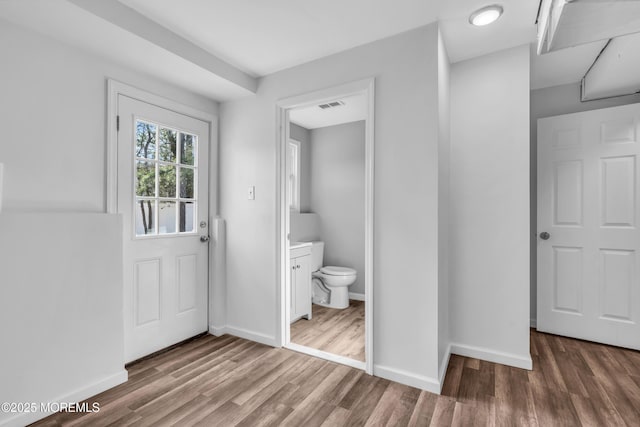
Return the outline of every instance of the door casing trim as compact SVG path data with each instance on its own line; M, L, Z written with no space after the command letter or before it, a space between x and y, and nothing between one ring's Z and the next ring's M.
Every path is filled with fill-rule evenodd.
M276 183L276 266L276 316L277 333L276 342L281 346L287 346L290 342L288 295L287 289L290 285L289 270L289 246L288 231L290 227L290 212L286 202L286 145L290 135L288 127L290 110L332 100L349 95L364 94L367 99L367 114L365 123L365 361L365 371L369 374L373 374L374 358L374 334L373 289L374 277L373 270L374 224L374 140L375 120L374 116L375 104L375 78L372 77L280 100L276 102L276 168L277 172Z

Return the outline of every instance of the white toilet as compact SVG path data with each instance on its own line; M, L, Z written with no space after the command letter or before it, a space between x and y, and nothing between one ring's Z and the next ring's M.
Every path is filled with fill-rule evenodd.
M312 244L311 253L312 285L313 291L312 302L322 306L339 309L343 309L349 307L349 296L348 287L355 282L357 275L357 271L351 268L332 266L323 266L324 242L315 240Z

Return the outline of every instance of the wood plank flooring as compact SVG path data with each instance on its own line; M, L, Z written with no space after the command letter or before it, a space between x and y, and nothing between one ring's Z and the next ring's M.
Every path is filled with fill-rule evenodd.
M531 331L531 348L535 370L529 371L458 356L452 356L441 396L368 375L358 370L283 349L276 349L230 336L218 338L207 335L129 367L129 382L87 400L100 403L100 412L91 414L75 413L59 413L38 422L36 426L163 426L167 425L190 426L368 426L449 426L495 425L500 426L640 426L640 352L549 335Z
M365 305L363 301L350 300L350 306L345 309L334 309L312 304L312 320L300 319L291 325L291 342L361 361L365 361L365 338L364 333Z

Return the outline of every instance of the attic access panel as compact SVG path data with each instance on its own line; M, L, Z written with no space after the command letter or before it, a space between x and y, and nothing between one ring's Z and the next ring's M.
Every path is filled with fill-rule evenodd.
M538 40L537 53L541 54L565 48L596 41L609 39L623 35L640 32L640 1L632 0L541 0L540 9L537 22L538 28Z
M611 39L581 81L581 100L586 101L634 94L640 91L640 45L640 33L636 33Z

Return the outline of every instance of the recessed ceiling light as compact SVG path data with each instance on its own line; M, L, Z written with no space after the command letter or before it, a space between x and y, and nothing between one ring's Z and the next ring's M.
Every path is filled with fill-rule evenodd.
M503 11L503 7L499 5L492 5L480 9L471 14L469 18L469 22L473 25L478 26L484 26L494 22L502 15Z

